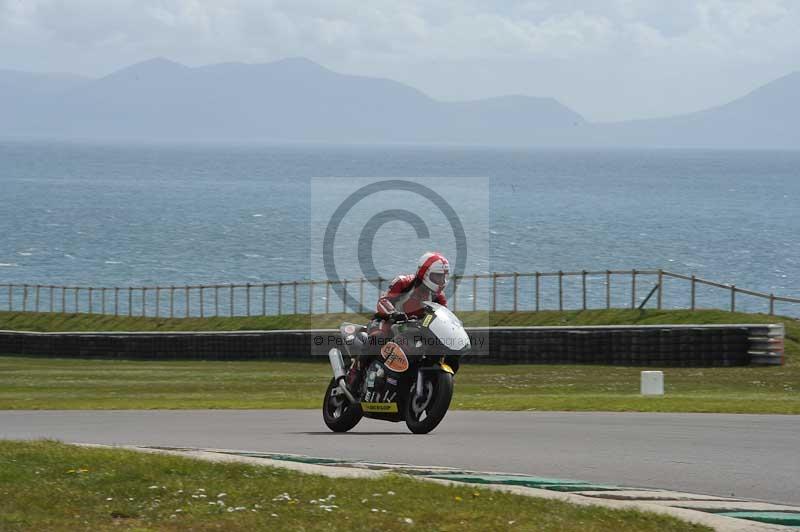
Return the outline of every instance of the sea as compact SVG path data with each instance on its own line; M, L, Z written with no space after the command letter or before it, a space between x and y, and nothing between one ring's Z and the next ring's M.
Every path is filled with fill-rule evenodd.
M331 203L341 203L334 191L349 183L403 179L432 186L464 221L475 220L480 241L462 273L661 269L777 295L800 297L800 152L770 151L506 149L482 147L373 145L76 142L0 140L0 283L110 287L272 282L317 279L329 272L316 266L322 253L315 215L325 210L330 179ZM412 271L419 252L431 248L456 249L453 230L446 221L433 221L426 236L415 233L413 224L392 220L375 228L372 242L361 242L364 220L341 224L342 242L357 242L353 257L368 246L375 271L385 278ZM382 211L407 211L422 219L435 208L400 191L373 198ZM726 306L731 298L724 291L702 287L699 306ZM670 279L676 289L665 292L665 305L687 306L687 284ZM589 307L605 305L603 276L591 277ZM630 279L619 275L614 292L615 304L629 305ZM531 277L520 281L519 307L534 306ZM352 261L336 275L354 278L364 275L363 262ZM741 295L737 309L764 311L765 302ZM555 305L554 277L544 281L542 300ZM646 298L654 279L640 278L635 303ZM569 278L568 305L581 306L574 278ZM501 291L510 289L511 278L502 278ZM797 314L788 303L777 310ZM464 193L473 195L474 203L463 200ZM508 294L499 306L511 304Z

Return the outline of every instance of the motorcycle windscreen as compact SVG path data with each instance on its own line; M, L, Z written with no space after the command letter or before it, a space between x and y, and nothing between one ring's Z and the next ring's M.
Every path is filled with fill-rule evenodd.
M427 305L434 311L433 318L428 322L427 326L430 332L436 337L437 345L456 353L467 351L471 346L469 337L466 332L461 321L447 308L436 303L428 303Z

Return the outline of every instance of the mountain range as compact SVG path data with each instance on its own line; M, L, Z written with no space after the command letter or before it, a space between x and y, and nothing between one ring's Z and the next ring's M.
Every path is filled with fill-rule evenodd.
M441 102L410 86L392 80L340 74L301 57L262 64L225 63L191 68L165 59L154 59L133 65L97 79L64 74L38 74L0 69L0 136L19 138L78 138L172 140L248 140L377 143L434 143L529 146L617 147L800 148L800 72L790 74L729 103L699 112L665 118L609 123L592 123L555 99L515 95L461 102Z

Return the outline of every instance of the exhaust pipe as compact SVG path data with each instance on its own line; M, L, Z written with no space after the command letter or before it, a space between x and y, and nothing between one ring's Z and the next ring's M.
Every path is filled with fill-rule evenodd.
M334 374L334 378L338 383L338 388L345 396L350 404L354 405L358 403L346 386L345 381L346 372L341 351L336 348L332 348L328 354L331 366Z
M340 350L336 348L332 348L328 354L331 366L333 371L334 377L337 381L345 377L346 376L346 372L343 359L342 354Z

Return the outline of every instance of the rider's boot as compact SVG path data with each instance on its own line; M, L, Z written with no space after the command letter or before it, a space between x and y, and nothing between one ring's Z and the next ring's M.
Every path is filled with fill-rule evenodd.
M351 366L346 377L346 384L348 389L352 392L357 391L358 385L360 381L361 375L361 371L359 363L356 360Z

